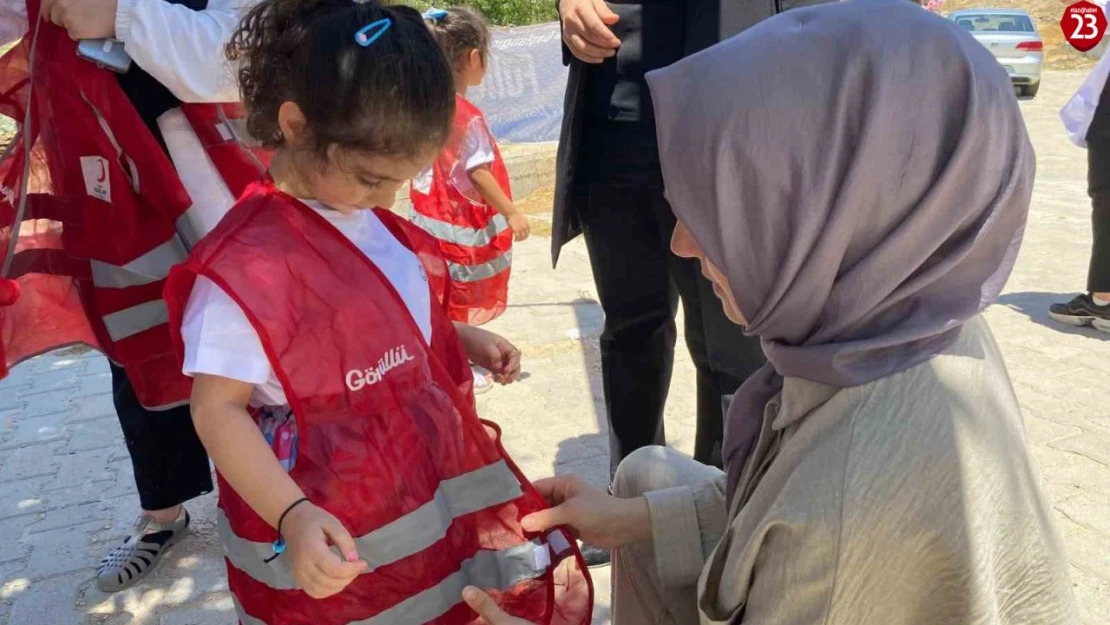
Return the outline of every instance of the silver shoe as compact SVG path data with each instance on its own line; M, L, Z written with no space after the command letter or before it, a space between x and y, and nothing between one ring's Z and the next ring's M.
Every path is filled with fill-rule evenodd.
M117 592L133 586L153 572L168 550L187 535L190 521L190 517L183 505L178 516L174 521L166 523L155 522L152 518L144 514L137 519L132 534L103 558L97 569L97 586L102 592L109 593Z

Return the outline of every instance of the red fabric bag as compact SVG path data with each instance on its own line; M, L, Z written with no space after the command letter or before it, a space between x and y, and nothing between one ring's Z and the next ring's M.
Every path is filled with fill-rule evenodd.
M0 379L21 361L66 345L81 343L100 350L127 371L141 405L155 410L187 402L191 385L173 351L162 292L170 267L185 259L189 219L191 201L172 163L124 93L114 74L78 57L76 44L62 29L39 19L39 1L29 0L27 9L32 30L0 59L0 113L17 121L20 131L0 159ZM247 160L244 149L233 137L221 142L211 136L243 113L236 107L190 105L183 107L216 164L234 192L259 179L264 170L256 155ZM227 155L239 153L238 163Z

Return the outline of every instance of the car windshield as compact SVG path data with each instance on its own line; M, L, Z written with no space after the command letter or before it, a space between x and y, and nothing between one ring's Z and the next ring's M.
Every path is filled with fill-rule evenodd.
M976 33L989 32L1012 33L1036 33L1032 20L1026 15L1000 14L964 14L956 17L955 22L967 31Z

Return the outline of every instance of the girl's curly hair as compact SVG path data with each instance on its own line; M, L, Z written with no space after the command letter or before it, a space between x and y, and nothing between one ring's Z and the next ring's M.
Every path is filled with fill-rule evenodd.
M287 100L296 103L305 115L312 150L322 156L331 145L364 152L410 156L441 145L448 135L454 112L455 95L451 69L420 14L411 8L384 6L373 0L360 4L345 0L267 0L251 8L225 50L228 58L239 65L240 94L248 112L247 131L266 147L277 148L285 142L278 121L278 111ZM365 27L380 20L388 20L389 26L376 41L364 46L355 37Z

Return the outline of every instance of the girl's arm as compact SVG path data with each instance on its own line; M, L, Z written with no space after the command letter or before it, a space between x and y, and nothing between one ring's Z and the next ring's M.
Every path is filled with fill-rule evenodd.
M222 475L235 490L267 523L276 528L281 514L294 502L304 497L304 493L281 466L258 426L247 412L246 407L252 392L251 384L218 376L198 374L194 379L191 404L193 418L197 433Z
M513 231L515 240L520 241L527 239L530 234L530 226L526 216L517 209L512 201L500 186L488 167L480 166L469 171L468 174L472 184L486 202L505 217Z
M483 199L503 216L507 218L518 211L513 202L502 189L488 167L482 166L469 171L468 174L472 183Z
M219 376L196 374L194 380L191 407L197 433L224 478L260 517L275 528L281 523L281 534L287 545L286 556L291 559L295 579L310 597L323 598L337 594L368 568L367 563L359 559L356 544L350 534L334 516L310 502L296 503L305 498L302 490L284 470L246 409L253 385ZM328 545L336 546L345 557L341 560Z
M496 382L506 385L517 380L521 372L521 354L518 349L501 336L482 329L459 322L453 322L464 351L470 361L492 372Z

